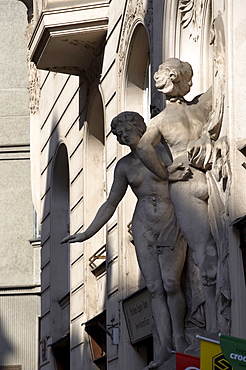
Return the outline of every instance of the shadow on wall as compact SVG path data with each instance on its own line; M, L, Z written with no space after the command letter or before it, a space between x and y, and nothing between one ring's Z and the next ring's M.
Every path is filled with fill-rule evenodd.
M11 354L15 353L14 352L14 349L9 338L7 336L7 327L4 329L3 321L4 321L6 325L9 323L5 320L1 320L4 315L1 311L2 311L3 307L1 307L0 316L0 367L1 365L10 364L9 359L11 359Z
M41 223L41 243L42 247L41 254L41 289L42 293L41 298L41 315L40 338L41 341L48 339L48 344L51 348L50 354L54 359L58 370L69 370L70 355L69 351L70 335L69 327L70 321L70 294L69 289L70 279L69 268L70 266L68 245L61 246L60 241L66 236L69 231L69 180L68 157L66 145L59 141L59 126L60 117L53 115L52 120L49 140L45 144L42 149L43 154L48 150L48 165L46 169L41 168L43 175L46 179L46 183L43 187L41 177L41 198L45 198L42 206ZM47 361L54 361L48 355L41 359L41 364ZM50 320L51 326L47 325L47 317L50 316ZM49 116L45 122L49 121Z

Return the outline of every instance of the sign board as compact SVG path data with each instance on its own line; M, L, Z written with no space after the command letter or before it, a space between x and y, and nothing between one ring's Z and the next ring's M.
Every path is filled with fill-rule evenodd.
M246 369L246 340L244 339L239 338L231 336L221 334L220 339L220 346L227 361L232 365L235 370L241 370Z
M228 362L224 356L224 355L219 344L214 341L207 339L204 340L201 340L200 345L200 357L201 355L200 362L200 369L203 370L233 370L231 366Z
M153 321L149 294L147 290L143 290L129 297L123 301L123 306L125 317L130 338L132 344L136 343L152 335L152 329Z

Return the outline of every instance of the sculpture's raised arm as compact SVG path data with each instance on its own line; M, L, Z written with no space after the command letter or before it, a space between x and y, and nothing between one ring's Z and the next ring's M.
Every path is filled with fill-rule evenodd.
M162 135L158 128L158 124L156 126L153 118L153 122L151 122L146 133L141 139L136 149L137 154L146 167L156 175L163 180L166 180L169 176L166 169L162 165L158 156L156 152L155 147L157 143L161 142Z

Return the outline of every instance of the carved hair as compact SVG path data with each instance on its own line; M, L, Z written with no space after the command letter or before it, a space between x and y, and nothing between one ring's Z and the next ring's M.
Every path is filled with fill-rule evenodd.
M187 62L183 62L177 58L170 58L160 65L158 70L155 74L161 74L161 71L167 68L170 70L170 78L173 84L176 88L178 92L178 96L183 96L187 94L190 90L190 88L192 85L192 81L193 71L191 65Z
M117 136L117 132L116 130L117 126L121 123L129 123L131 124L140 132L141 136L143 135L146 130L146 125L142 116L136 112L130 111L126 111L119 114L115 117L113 119L111 122L111 130L113 134Z

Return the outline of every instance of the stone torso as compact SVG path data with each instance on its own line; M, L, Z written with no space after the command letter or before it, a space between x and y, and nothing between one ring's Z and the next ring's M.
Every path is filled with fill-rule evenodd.
M159 115L152 119L151 124L156 126L170 148L174 160L179 157L187 157L187 146L191 140L195 140L201 137L202 131L209 118L209 111L198 99L190 103L184 101L168 102L166 107Z
M147 219L148 223L152 223L162 215L165 210L169 207L171 203L168 186L168 182L160 179L150 171L142 163L138 157L134 157L131 152L130 154L122 159L121 165L126 169L125 174L129 185L136 196L138 200L136 208L136 212L140 212L143 218Z

